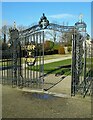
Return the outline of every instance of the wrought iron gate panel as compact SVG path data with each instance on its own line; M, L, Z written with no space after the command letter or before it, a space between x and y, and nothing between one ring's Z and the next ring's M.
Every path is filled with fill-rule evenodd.
M11 77L12 78L13 77L12 74L12 69L9 68L13 68L12 63L13 62L12 59L12 51L8 50L10 51L7 51L3 50L2 53L3 57L2 55L2 61L0 61L2 65L2 84L8 84L10 79L12 81ZM8 57L9 55L9 59Z
M13 34L13 36L11 35L10 45L7 50L3 50L2 53L2 62L1 60L2 64L1 62L2 66L2 84L12 84L14 87L14 85L18 85L18 81L21 67L21 55L19 54L21 54L20 50L21 52L20 42L18 40L18 35L16 39L16 35L14 34ZM19 32L15 29L13 29L9 32L12 34L12 32L15 33L16 31L16 33Z
M38 32L32 33L28 36L24 36L22 37L21 35L21 43L24 39L24 45L21 45L21 49L25 51L24 52L21 59L22 59L22 65L21 74L23 81L23 86L34 88L43 88L43 83L44 77L43 79L44 69L44 31L42 31ZM25 57L25 60L23 59Z

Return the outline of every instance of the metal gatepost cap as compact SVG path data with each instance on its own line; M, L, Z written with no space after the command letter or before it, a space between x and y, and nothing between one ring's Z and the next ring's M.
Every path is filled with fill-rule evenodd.
M78 28L86 28L88 26L86 24L83 20L83 14L80 14L79 17L79 21L75 23L75 27Z
M14 25L13 28L10 29L10 33L11 39L17 39L19 36L19 32L16 27L16 23L14 21Z

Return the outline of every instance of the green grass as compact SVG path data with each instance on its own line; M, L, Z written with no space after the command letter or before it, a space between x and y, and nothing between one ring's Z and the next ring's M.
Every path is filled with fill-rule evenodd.
M68 68L61 68L61 69L56 69L61 66L68 65L71 64L71 59L63 60L62 61L58 61L58 62L47 63L47 64L44 64L44 73L48 74L47 73L57 74L56 73L63 73L66 75L72 70ZM38 71L40 70L40 66L39 65L38 66L35 66L31 68L31 67L28 67L28 69L31 69L31 70ZM90 65L88 63L86 67L88 67L89 69ZM93 61L93 58L92 61ZM89 60L87 59L87 60ZM88 62L89 62L89 61Z
M44 65L44 71L48 71L53 70L58 67L64 65L72 64L71 63L71 59L67 59L67 60L58 61L58 62L49 63Z
M60 58L69 56L71 54L61 54L63 55L59 54L54 54L52 55L46 55L44 56L44 60L47 60ZM23 56L21 59L21 64L24 64L25 62L25 58ZM3 62L4 65L7 66L7 62ZM2 66L2 62L0 62L0 66ZM41 60L39 59L38 57L37 61ZM12 62L9 62L9 64L12 64Z
M56 62L55 62L44 64L44 73L56 73L63 72L67 74L70 70L71 69L65 68L58 69L58 67L71 64L71 59L66 59L68 60L64 60ZM35 66L31 68L31 67L26 68L30 70L31 69L35 71L39 71L40 70L40 66L38 65L39 66Z

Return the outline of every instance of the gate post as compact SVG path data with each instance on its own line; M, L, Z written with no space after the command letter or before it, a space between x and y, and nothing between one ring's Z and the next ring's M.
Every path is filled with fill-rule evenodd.
M76 60L75 62L76 54L76 50L75 52L76 46L76 39L75 41L76 37L75 31L76 32L74 27L74 34L72 36L72 66L71 71L72 73L71 80L72 78L71 83L71 96L75 96L75 91L76 87L75 85L76 75L75 68Z
M19 35L19 32L15 27L14 25L14 29L13 27L10 31L10 37L12 44L12 51L13 49L12 53L13 57L12 55L13 63L13 75L12 82L12 86L15 85L17 85L17 48Z
M75 93L79 91L81 88L79 87L82 87L83 93L86 88L86 25L82 20L81 18L81 21L80 21L76 23L75 24L74 33L72 41L72 76L71 89L71 93L72 97L74 95L75 97ZM83 80L83 87L79 85L82 83L82 78ZM84 58L84 63L83 61ZM83 74L83 78L82 76Z

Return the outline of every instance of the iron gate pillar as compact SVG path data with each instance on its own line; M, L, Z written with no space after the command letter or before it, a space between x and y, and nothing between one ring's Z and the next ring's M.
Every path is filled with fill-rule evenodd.
M83 91L86 87L86 79L85 81L86 77L86 25L82 20L80 21L76 23L75 22L74 33L72 40L72 75L71 90L71 95L74 96L75 96L75 93L80 89L79 86L80 88L79 84L81 83L82 75L82 73L84 77L83 80L84 83L83 88L84 86Z
M12 53L13 57L12 55L13 59L12 57L13 61L13 74L12 85L17 85L17 48L19 35L19 31L14 27L14 28L10 30L10 37L13 49L11 50L13 50Z

